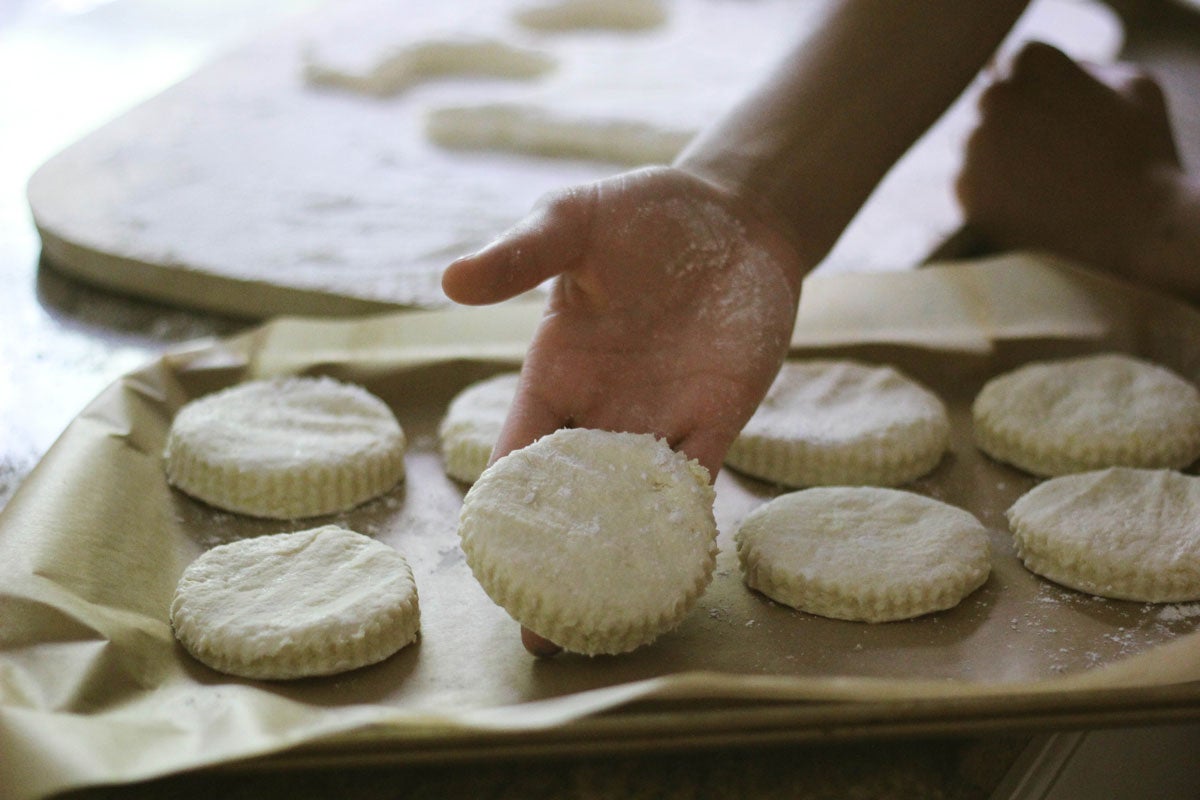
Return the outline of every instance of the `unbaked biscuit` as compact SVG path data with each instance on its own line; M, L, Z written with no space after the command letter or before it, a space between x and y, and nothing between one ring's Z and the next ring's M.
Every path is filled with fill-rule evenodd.
M809 613L839 619L877 623L915 617L954 606L986 581L991 569L987 532L978 520L965 510L910 492L876 487L819 487L782 495L755 510L745 518L735 537L746 584L774 600Z
M522 625L567 650L588 654L614 654L632 650L678 625L711 580L717 550L712 489L707 471L652 436L583 429L560 430L496 461L468 491L462 507L459 532L469 566L488 595Z
M937 466L949 444L949 424L945 406L934 393L890 366L876 366L845 360L813 360L785 363L761 404L730 448L725 463L743 473L787 486L860 485L895 486L914 480Z
M386 404L363 388L326 377L297 377L248 382L196 399L180 409L171 426L163 455L168 482L189 495L219 508L258 517L285 519L308 517L345 510L386 492L403 478L406 441L403 430Z
M1030 571L1069 587L1095 595L1147 602L1180 602L1200 599L1200 479L1174 471L1116 467L1046 480L1017 500L1007 513L1019 556Z
M1039 476L1054 476L1118 466L1150 468L1181 468L1200 458L1200 394L1194 385L1162 366L1123 354L1106 354L1031 363L992 379L984 386L973 403L974 437L979 448L992 457Z
M447 475L465 483L473 483L486 468L516 393L519 373L503 373L470 385L453 398L439 426L438 433L444 469Z
M391 547L350 530L330 525L303 531L246 539L214 547L195 560L181 576L171 607L171 622L179 642L198 660L221 672L254 679L290 679L339 673L382 661L415 639L419 629L418 596L410 568L403 556Z

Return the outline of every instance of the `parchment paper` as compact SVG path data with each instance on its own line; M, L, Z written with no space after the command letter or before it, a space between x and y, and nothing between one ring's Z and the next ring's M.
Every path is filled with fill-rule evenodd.
M865 703L900 713L919 700L935 710L971 700L977 713L1001 713L1012 699L1050 711L1066 695L1117 689L1136 706L1138 691L1200 679L1200 604L1147 605L1098 599L1055 586L1025 571L1014 556L1002 512L1035 481L980 455L970 442L969 403L985 379L1029 359L1112 349L1138 353L1200 379L1200 313L1187 306L1045 259L1023 256L902 273L813 278L807 284L792 349L797 356L833 354L894 363L934 388L952 409L953 450L935 471L909 488L973 511L991 531L994 567L988 583L953 610L905 622L871 625L822 619L776 605L742 585L731 538L741 517L779 490L724 470L717 481L721 552L713 584L681 627L650 646L621 657L532 659L520 647L517 625L488 600L471 576L457 544L455 522L464 487L442 476L434 429L450 397L469 382L517 365L541 310L528 304L469 311L410 312L350 321L278 320L241 337L177 351L115 383L80 414L0 515L0 795L19 799L79 785L125 781L317 745L387 755L489 742L489 736L569 741L600 713L610 735L638 738L619 710L636 701L671 701L665 712L681 724L752 724L769 713L762 701L821 703L821 725L850 724ZM381 664L334 678L263 684L223 676L190 659L172 637L167 610L179 574L204 548L237 537L305 527L338 521L393 545L411 561L420 591L423 630L418 642ZM159 457L172 415L185 401L237 381L285 373L322 373L361 383L391 404L412 441L406 482L385 497L343 515L285 523L257 521L213 510L168 488ZM713 723L711 708L742 709Z

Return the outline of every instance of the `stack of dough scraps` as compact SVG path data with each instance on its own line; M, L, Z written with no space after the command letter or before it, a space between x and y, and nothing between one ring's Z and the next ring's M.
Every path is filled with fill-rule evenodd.
M991 569L987 531L969 512L911 492L875 487L820 487L782 495L753 511L742 523L735 537L746 584L772 599L805 612L837 619L877 623L905 619L953 607L986 581Z
M973 403L974 435L979 448L992 457L1039 476L1052 476L1116 466L1151 468L1183 468L1200 457L1200 394L1194 385L1164 367L1123 354L1109 353L1089 356L1031 363L988 381Z
M651 435L565 428L503 457L489 467L467 493L461 510L459 533L468 564L487 594L525 627L565 649L590 655L623 653L644 645L678 625L710 582L715 563L717 527L713 516L714 493L706 470Z
M215 547L198 558L182 573L171 608L171 622L177 638L196 659L221 672L254 679L291 679L339 673L382 661L416 639L419 628L418 595L407 560L391 547L349 530L331 525L303 531L245 539Z
M892 367L870 365L848 360L811 360L785 363L757 411L744 427L728 453L725 463L743 473L790 487L833 485L863 485L894 486L910 482L935 468L948 446L950 426L944 404L934 393Z
M346 510L384 493L403 480L406 437L387 404L361 387L325 377L297 377L248 382L193 400L180 410L172 422L164 453L167 481L187 494L219 508L258 517L284 519L308 517Z

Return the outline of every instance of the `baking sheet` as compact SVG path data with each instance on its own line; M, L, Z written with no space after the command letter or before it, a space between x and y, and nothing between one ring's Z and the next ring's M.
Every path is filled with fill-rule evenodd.
M713 584L681 626L652 645L620 657L531 659L520 646L517 625L487 599L471 576L456 542L455 518L465 488L443 476L436 452L435 426L450 397L468 382L517 365L541 310L530 304L447 312L412 312L348 321L281 319L232 340L196 344L126 376L85 408L0 515L0 777L0 794L18 798L89 783L124 781L296 749L362 755L471 752L498 742L587 746L602 731L611 740L648 741L639 733L729 735L767 726L780 736L841 729L898 729L908 714L914 726L1024 713L1051 719L1067 698L1117 690L1125 709L1135 710L1164 686L1200 679L1200 604L1148 605L1098 599L1054 586L1026 572L1014 557L1002 513L1034 480L982 457L970 443L968 405L984 379L1031 358L1116 349L1144 355L1200 379L1200 312L1051 260L1022 256L901 273L813 278L807 283L793 344L795 355L839 355L895 363L938 391L952 409L952 452L935 471L909 488L974 511L991 532L995 570L986 585L952 610L909 621L874 626L816 618L772 603L742 586L731 538L739 519L778 490L725 470L716 480L720 554ZM168 605L181 570L205 548L236 537L305 527L337 521L390 543L410 558L420 591L423 630L418 642L381 664L327 679L267 684L222 676L193 661L173 640ZM237 381L287 373L322 373L360 382L390 403L411 439L407 481L391 493L346 514L290 523L251 520L205 507L167 487L159 457L172 414L187 400ZM620 709L652 699L667 703L648 717Z

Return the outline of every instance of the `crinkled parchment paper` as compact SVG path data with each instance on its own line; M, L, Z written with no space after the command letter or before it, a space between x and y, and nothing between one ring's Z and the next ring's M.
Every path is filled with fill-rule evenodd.
M972 510L992 533L994 571L986 585L952 610L905 622L871 625L822 619L776 605L743 587L731 538L739 519L779 490L725 470L717 481L721 552L713 584L680 628L647 647L621 657L532 659L520 647L517 625L488 600L471 576L457 544L455 522L464 487L442 476L435 427L452 394L471 381L517 365L540 312L528 304L470 311L404 313L349 321L277 320L240 337L177 351L117 382L79 414L0 517L0 796L22 799L73 786L124 781L269 755L284 759L319 753L376 759L610 744L770 734L784 738L955 725L1022 714L1045 720L1102 707L1114 696L1129 713L1200 676L1199 604L1148 605L1098 599L1055 586L1024 571L1014 555L1002 513L1034 480L979 455L970 442L969 403L985 379L1032 358L1117 349L1143 355L1200 378L1200 312L1043 258L1011 257L974 264L947 264L915 272L816 278L808 283L794 340L795 355L832 354L895 363L938 391L952 409L953 452L911 489ZM284 683L260 683L223 676L190 659L172 637L167 610L177 579L190 560L219 541L337 521L385 541L407 555L417 578L422 610L421 639L384 663L336 677ZM187 400L237 381L285 373L322 373L362 383L391 404L412 440L407 480L390 494L343 515L284 524L246 519L204 506L167 487L159 456L173 413ZM1195 709L1200 691L1192 684L1174 697Z

